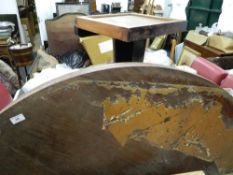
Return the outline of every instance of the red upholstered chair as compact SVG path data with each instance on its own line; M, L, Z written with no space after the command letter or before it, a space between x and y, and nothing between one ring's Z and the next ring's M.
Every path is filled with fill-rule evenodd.
M232 88L233 90L233 75L228 75L221 83L221 88Z
M11 103L12 99L12 98L6 87L0 82L0 111L10 103Z
M213 63L203 58L199 57L195 59L191 65L192 68L196 70L198 74L215 83L219 85L220 85L223 79L228 75L226 71Z

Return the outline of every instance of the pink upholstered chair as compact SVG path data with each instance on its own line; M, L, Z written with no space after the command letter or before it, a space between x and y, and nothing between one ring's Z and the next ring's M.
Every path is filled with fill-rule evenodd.
M192 68L196 70L198 74L215 83L219 85L221 84L222 80L226 78L228 74L227 73L226 71L215 64L203 58L199 57L195 59L191 65Z
M229 88L233 89L233 75L228 75L221 83L221 88Z
M0 111L10 103L11 103L12 99L12 98L6 87L0 82Z

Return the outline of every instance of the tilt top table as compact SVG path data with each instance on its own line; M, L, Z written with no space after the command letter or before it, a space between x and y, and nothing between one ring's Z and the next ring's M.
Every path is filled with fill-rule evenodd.
M0 112L0 175L7 175L168 175L199 170L204 170L207 175L215 175L233 173L233 98L228 93L211 82L198 76L170 68L157 66L152 64L132 63L116 63L88 67L53 80L22 96Z
M143 61L143 59L145 48L146 43L146 39L161 35L181 32L186 30L186 21L159 17L141 14L133 13L123 13L119 14L98 15L90 16L77 16L75 24L75 33L82 37L98 34L108 36L113 38L114 52L114 56L115 62Z

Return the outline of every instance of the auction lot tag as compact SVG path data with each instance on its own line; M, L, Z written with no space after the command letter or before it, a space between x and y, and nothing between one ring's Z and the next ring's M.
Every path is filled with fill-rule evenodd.
M11 118L10 117L10 122L14 125L15 125L24 121L25 120L26 120L25 116L22 114L18 114L20 115L15 116Z

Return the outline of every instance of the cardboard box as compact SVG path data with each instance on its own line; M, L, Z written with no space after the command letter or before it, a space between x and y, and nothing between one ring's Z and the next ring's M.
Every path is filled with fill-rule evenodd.
M207 36L200 34L197 32L190 30L192 31L189 31L186 37L186 40L190 41L198 45L204 45L206 44L208 40L208 36Z
M104 64L113 62L113 42L111 38L105 36L97 35L95 36L93 36L80 38L80 40L82 44L86 50L88 54L93 65L100 64Z
M213 35L209 37L208 42L208 46L219 50L224 52L225 53L229 54L233 54L233 40L232 38L228 38L228 37L216 35Z
M181 55L178 62L178 65L184 65L191 66L193 62L197 57L201 56L202 55L198 52L186 46L185 45L182 51Z

